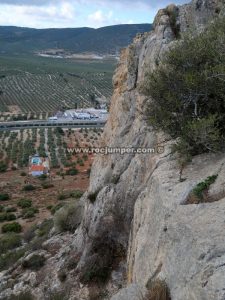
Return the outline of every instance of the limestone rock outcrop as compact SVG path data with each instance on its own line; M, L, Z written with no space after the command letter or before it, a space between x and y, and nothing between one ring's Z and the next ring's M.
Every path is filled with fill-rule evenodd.
M193 299L224 299L224 284L225 270L223 264L225 259L224 230L223 222L224 206L223 193L225 181L223 176L224 170L224 154L218 157L206 155L196 157L184 171L185 182L179 182L179 167L176 157L170 153L170 141L152 130L145 117L146 102L150 100L140 94L138 87L145 77L146 71L153 70L168 49L177 39L177 34L182 35L186 31L190 29L197 33L221 13L224 5L223 1L214 1L210 0L200 1L194 0L190 4L179 6L171 5L165 9L160 10L155 18L153 31L137 37L132 44L122 52L120 62L114 78L114 92L111 105L110 116L104 132L102 147L136 147L154 148L156 152L149 154L114 154L97 157L91 172L91 182L88 193L96 193L97 197L94 203L86 202L86 217L80 230L86 228L86 235L78 234L79 238L73 242L75 246L82 240L81 247L84 251L80 261L82 267L88 259L92 245L92 240L88 236L94 237L101 232L107 218L115 219L118 214L123 221L119 227L114 223L112 227L115 239L125 247L129 248L127 260L127 282L144 286L150 281L159 277L165 280L171 292L171 297L176 300ZM211 187L215 194L221 194L219 201L208 204L190 205L183 205L194 186L212 174L218 174L217 183ZM164 153L157 153L158 147L164 147Z

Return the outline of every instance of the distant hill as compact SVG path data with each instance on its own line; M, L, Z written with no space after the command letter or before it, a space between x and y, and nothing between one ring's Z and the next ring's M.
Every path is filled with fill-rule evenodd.
M81 53L88 52L100 54L116 54L120 49L129 45L136 34L146 32L151 30L151 24L133 24L131 25L119 25L103 27L98 29L88 28L77 28L55 29L38 29L9 26L0 26L0 53L26 53L50 49L64 49L76 53Z

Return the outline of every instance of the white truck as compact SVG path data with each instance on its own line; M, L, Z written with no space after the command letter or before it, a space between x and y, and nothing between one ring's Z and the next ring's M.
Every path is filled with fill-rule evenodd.
M57 121L59 119L55 116L51 117L50 118L49 116L48 121Z

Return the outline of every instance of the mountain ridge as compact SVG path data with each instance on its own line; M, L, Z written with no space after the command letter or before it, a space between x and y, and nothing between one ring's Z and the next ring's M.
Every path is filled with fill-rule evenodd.
M128 46L132 41L136 34L145 32L151 30L152 26L151 24L124 24L122 25L115 25L98 28L80 27L82 28L60 28L38 29L25 27L9 26L0 26L0 38L1 44L0 51L2 54L7 53L32 53L36 51L41 51L49 49L63 49L75 53L86 53L109 54L115 54L119 52L121 48Z

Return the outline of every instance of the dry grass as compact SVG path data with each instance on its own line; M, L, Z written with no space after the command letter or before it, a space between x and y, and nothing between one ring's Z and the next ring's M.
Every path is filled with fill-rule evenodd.
M73 202L63 207L55 213L54 219L54 223L55 227L58 232L62 232L67 231L74 232L80 224L82 220L83 212L83 206L78 202Z
M151 281L151 282L148 287L148 292L146 296L146 300L171 300L170 293L166 283L164 281L157 279L158 280Z
M189 195L185 203L185 205L193 204L208 203L216 202L222 200L224 197L225 199L225 191L222 191L217 193L213 195L209 195L208 191L207 191L203 193L203 195L202 199L199 198L192 193Z

